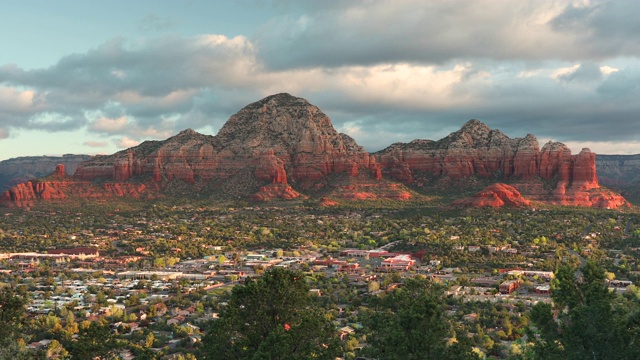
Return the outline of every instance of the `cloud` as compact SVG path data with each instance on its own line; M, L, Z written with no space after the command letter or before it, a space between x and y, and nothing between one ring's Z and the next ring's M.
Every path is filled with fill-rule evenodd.
M549 0L510 1L502 0L465 0L457 2L404 0L359 1L343 2L275 2L283 14L262 25L257 34L231 37L215 34L181 37L172 35L138 38L115 38L84 52L69 54L48 67L28 70L12 64L0 65L0 128L54 131L81 129L127 147L147 139L164 139L188 127L215 133L233 113L246 105L268 95L285 91L305 98L328 114L337 128L348 133L369 150L377 150L395 141L409 141L415 138L438 139L457 129L470 118L480 119L514 137L530 133L563 141L631 142L640 136L637 124L640 107L640 62L637 49L636 25L627 21L637 15L639 4L624 0L628 14L615 2L561 2ZM151 17L147 20L162 24L166 19Z
M108 145L109 144L105 141L86 141L82 143L84 144L82 145L94 148L107 147Z
M583 82L598 81L603 78L603 74L600 66L594 63L589 62L589 63L580 64L574 71L561 75L558 78L564 81L569 82Z
M10 135L8 130L4 128L0 128L0 139L5 139L9 137L9 135Z
M304 14L299 16L284 15L265 26L256 37L259 53L269 67L276 69L299 67L334 67L402 62L440 65L452 61L462 61L472 59L489 59L501 61L542 61L546 60L577 61L585 60L600 61L619 56L636 56L640 54L640 46L636 39L640 29L637 19L640 14L640 3L634 0L571 3L548 0L511 1L507 0L466 0L453 2L443 1L399 0L363 1L323 2L321 7L307 2Z
M118 148L128 148L136 146L140 144L140 141L138 141L131 139L127 137L122 137L124 138L119 139L114 142Z
M94 120L89 124L89 129L93 131L99 132L103 132L113 134L121 133L125 129L128 127L129 123L128 119L125 117L120 117L115 119L111 119L106 117L101 117Z
M219 102L226 103L219 107L229 117L228 105L230 101L220 97L228 91L235 93L246 90L246 103L258 96L249 81L255 65L251 42L241 36L233 38L217 35L203 35L188 38L164 37L138 42L115 38L89 51L66 56L57 63L47 68L24 70L15 65L0 66L0 124L16 128L30 129L37 127L49 131L86 127L89 131L112 134L124 134L137 137L148 136L159 138L179 131L186 121L197 119L198 125L205 126L204 116L210 116L210 123L221 122L213 110Z
M637 40L637 35L640 31L640 24L637 20L640 15L640 3L634 0L607 0L609 1L577 2L570 4L556 17L550 23L553 29L560 32L573 34L575 45L568 49L581 56L587 56L593 59L603 59L618 56L638 56L640 52L640 45Z
M30 90L20 90L14 87L0 86L0 108L2 113L23 114L28 114L37 105L34 104L35 98L35 92Z
M609 142L593 141L583 141L579 142L569 141L564 143L571 149L574 154L578 153L583 148L588 148L598 154L636 154L640 153L640 141Z

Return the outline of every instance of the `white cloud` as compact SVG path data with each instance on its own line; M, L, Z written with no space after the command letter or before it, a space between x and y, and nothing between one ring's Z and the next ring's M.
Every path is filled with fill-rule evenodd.
M230 37L211 33L190 37L165 36L134 39L116 38L83 53L70 54L48 68L26 70L10 65L0 66L0 127L7 129L39 129L49 131L82 128L92 133L117 137L122 145L149 139L164 139L187 127L216 130L239 108L264 96L285 91L306 98L326 112L336 125L372 147L410 138L437 138L474 117L506 132L526 132L573 141L598 139L626 141L640 136L636 125L640 104L632 99L640 92L637 82L640 63L630 36L625 24L602 24L603 19L615 19L626 16L613 11L609 2L575 4L550 0L509 1L505 0L465 0L457 2L405 0L300 3L304 12L302 16L277 18L264 25L259 35ZM607 29L615 32L610 38L620 49L605 54L587 40L599 45ZM630 5L632 15L640 6Z
M600 67L600 72L601 70L602 74L607 75L611 74L615 72L617 72L621 69L619 69L605 65Z
M9 132L8 130L4 128L0 128L0 139L5 139L9 137Z
M130 126L128 118L124 116L114 119L105 117L101 117L94 120L89 124L89 130L98 132L102 132L112 134L122 133L126 129Z
M122 138L114 141L114 142L118 148L128 148L136 146L140 144L140 141L137 141L127 137Z
M640 141L564 141L563 143L569 147L572 151L572 154L578 154L582 148L588 148L597 154L640 154Z
M4 86L0 85L0 113L5 112L24 114L32 113L36 108L36 104L34 104L35 92L31 90L20 90L16 88Z

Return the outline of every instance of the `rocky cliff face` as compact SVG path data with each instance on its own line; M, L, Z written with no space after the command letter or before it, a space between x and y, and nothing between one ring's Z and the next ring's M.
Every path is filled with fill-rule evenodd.
M328 175L335 173L346 173L354 176L361 172L369 172L372 166L369 154L350 137L339 133L333 127L331 121L322 111L305 100L286 94L277 94L248 105L230 118L216 136L206 136L189 129L163 142L149 142L107 157L98 157L79 166L74 177L83 180L93 180L98 178L121 182L137 177L147 177L152 181L161 185L177 180L202 188L213 182L220 182L248 169L255 178L264 183L291 184L303 189L315 186ZM295 192L287 192L285 198L295 197Z
M66 175L64 164L58 164L51 175L37 180L32 180L19 184L0 194L0 204L8 206L15 206L23 208L29 208L34 205L37 201L44 200L63 200L72 197L102 199L116 196L120 197L125 196L132 198L140 198L147 190L145 184L115 183L104 183L100 185L85 181L79 181L70 176ZM152 194L146 194L148 197Z
M444 177L452 179L458 179L474 176L489 178L506 179L513 177L530 177L539 174L539 163L536 158L541 152L536 138L532 135L522 138L511 139L498 130L492 130L478 120L470 120L459 130L438 141L424 140L415 140L407 144L397 143L373 155L382 166L382 174L409 183L424 183L430 179Z
M596 159L596 164L599 182L604 185L611 186L619 186L623 187L634 184L640 184L640 154L637 155L598 155Z
M353 177L362 176L380 176L379 170L366 151L347 135L338 133L327 116L320 109L303 99L286 94L277 94L248 105L230 118L216 136L202 135L190 129L164 141L148 141L136 147L108 156L98 156L78 166L73 177L73 181L116 184L143 183L147 185L147 190L192 192L218 189L220 193L228 193L250 195L255 200L292 199L302 195L291 187L303 190L323 188L331 184L328 176L342 174ZM29 192L24 189L4 198L14 199L38 197L39 192Z
M90 155L74 155L68 154L61 156L37 156L13 158L8 160L0 161L0 192L8 189L13 186L27 181L46 176L52 173L58 164L64 165L68 174L73 174L80 163L90 159Z
M504 206L521 207L525 207L531 205L531 202L523 197L515 188L509 185L500 183L496 183L488 186L476 195L470 198L466 198L454 201L452 205L456 206L471 207L500 207Z
M562 143L547 143L541 149L534 135L512 139L497 130L493 130L477 120L471 120L458 131L438 141L416 140L408 144L397 143L376 154L369 154L350 137L336 132L329 118L319 109L303 99L286 94L277 94L248 105L230 118L216 136L203 135L189 129L163 141L149 141L109 156L97 156L79 165L73 176L66 176L60 167L53 176L17 186L2 194L0 203L19 205L41 199L61 199L69 197L154 197L162 195L188 195L242 197L262 201L300 198L305 193L316 193L331 200L408 199L413 196L403 183L418 187L426 187L430 182L479 178L494 182L509 182L518 191L532 200L567 205L615 207L625 203L619 195L600 191L595 168L595 155L586 148L575 156ZM506 203L502 196L511 190L493 189L496 196Z
M422 140L415 140L407 144L397 143L373 155L381 166L383 176L388 176L397 180L422 186L436 179L449 179L454 180L473 177L499 181L508 181L526 196L530 196L539 201L562 205L608 207L615 208L626 202L622 197L608 192L604 194L600 189L596 175L595 154L588 149L583 149L578 155L572 155L570 150L563 144L551 141L541 148L535 136L529 134L525 137L511 139L498 130L492 130L478 120L470 120L459 130L438 141ZM554 183L551 193L539 182Z

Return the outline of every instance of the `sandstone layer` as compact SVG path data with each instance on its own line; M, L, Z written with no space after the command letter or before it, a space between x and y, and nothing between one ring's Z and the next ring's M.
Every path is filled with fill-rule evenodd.
M636 185L640 183L640 154L634 155L601 155L599 154L596 159L596 164L599 182L607 186L618 186L623 187Z
M164 141L147 141L135 147L107 156L97 156L79 165L72 180L82 183L107 183L116 195L126 196L128 190L117 189L117 183L122 188L127 184L146 184L146 188L173 194L177 193L210 192L223 196L230 194L243 194L257 200L298 198L301 194L292 187L302 190L315 190L330 187L329 175L338 174L355 177L360 176L380 175L379 169L368 153L350 137L335 130L330 120L320 109L303 99L286 94L277 94L248 105L230 118L216 136L203 135L188 129ZM3 198L5 203L11 202L18 204L27 200L42 198L39 191L27 191L22 188L10 190ZM73 189L67 187L59 192L61 197Z
M549 142L541 148L535 136L529 134L523 138L510 138L498 130L493 130L478 120L470 120L459 130L438 141L424 140L415 140L409 143L397 143L373 155L382 168L382 175L404 182L423 186L437 179L445 179L456 180L474 177L494 181L511 183L526 197L532 197L542 202L562 205L613 208L623 205L627 202L619 195L600 189L596 173L595 154L586 148L576 155L572 155L570 149L560 142ZM550 191L543 183L552 185Z
M514 187L506 184L498 183L488 186L473 197L460 199L453 202L452 206L475 207L494 207L494 208L506 206L519 207L525 207L531 205L531 202L523 197Z
M52 173L58 164L65 165L66 170L69 175L73 174L79 164L91 158L89 155L76 155L69 154L61 156L37 156L21 157L0 161L0 192L8 189L17 184L43 177Z
M626 204L623 197L599 187L595 165L595 154L585 148L575 156L564 144L549 142L541 148L533 135L512 139L497 130L490 129L478 120L470 120L461 129L438 141L416 140L407 144L397 143L378 153L369 154L350 137L335 130L330 119L317 107L303 99L286 94L277 94L248 105L230 118L216 136L204 135L188 129L164 141L147 141L135 147L106 156L96 156L78 165L73 176L67 176L63 167L58 168L53 175L16 186L0 195L0 204L24 206L39 200L85 197L113 197L197 196L201 198L247 198L259 201L300 198L311 194L332 199L359 200L383 199L404 200L412 198L412 192L404 185L423 190L435 181L439 184L467 179L482 179L484 183L507 182L527 198L541 202L573 206L616 207ZM506 190L495 188L493 197L507 203Z

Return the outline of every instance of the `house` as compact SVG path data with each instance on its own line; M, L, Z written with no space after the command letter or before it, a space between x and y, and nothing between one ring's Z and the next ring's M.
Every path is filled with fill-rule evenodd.
M343 272L352 273L357 271L360 265L359 263L348 263L346 264L341 264L338 269L338 271Z
M383 260L381 267L386 268L392 270L402 270L406 271L410 269L410 268L414 266L416 261L409 256L411 255L401 254L390 258Z
M500 284L499 286L499 290L501 294L510 294L514 291L518 289L520 287L520 283L519 280L515 279L513 280L507 280Z
M538 294L543 294L545 295L550 294L551 289L550 285L541 285L535 287L535 292Z
M348 326L346 326L339 329L339 336L341 341L345 341L348 337L349 335L354 333L355 331L352 327Z
M177 325L182 323L187 319L183 316L181 315L178 315L166 321L167 325Z
M478 318L478 314L476 313L469 313L471 314L466 314L463 316L463 320L468 323L475 322Z
M80 258L99 257L99 251L97 248L89 247L76 247L78 248L60 249L55 249L47 250L48 254L56 255L57 254L64 255L68 255L75 258Z
M488 287L494 286L498 284L500 282L498 278L490 277L478 277L470 280L471 283L475 285L487 286Z

